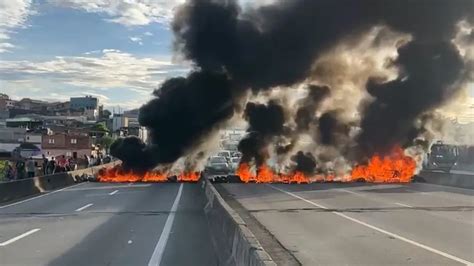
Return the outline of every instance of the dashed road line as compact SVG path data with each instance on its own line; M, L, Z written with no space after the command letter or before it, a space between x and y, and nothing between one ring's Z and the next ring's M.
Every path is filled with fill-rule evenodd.
M171 230L180 199L182 194L183 184L181 183L177 194L168 216L157 244L152 255L148 264L148 266L160 266L161 262L164 252Z
M109 194L109 195L113 195L117 193L119 190L116 190L110 193Z
M412 208L414 207L406 204L395 202L394 204L404 207L411 208Z
M87 208L88 208L94 204L91 203L89 204L88 204L75 210L77 212L79 212Z
M0 247L6 246L15 242L19 240L37 232L41 230L40 228L36 228L31 230L30 230L20 235L8 240L4 242L0 243Z

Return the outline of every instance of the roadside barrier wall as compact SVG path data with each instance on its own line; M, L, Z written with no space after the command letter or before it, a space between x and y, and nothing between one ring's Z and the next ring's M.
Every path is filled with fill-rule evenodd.
M206 179L203 184L208 202L205 208L205 211L211 231L211 238L219 261L219 265L227 265L244 266L277 265L262 247L252 232L248 228L246 224L242 219L223 199L212 184Z
M44 176L39 176L32 178L11 181L0 183L0 203L11 201L53 190L69 186L82 181L81 177L84 175L95 175L100 169L105 168L112 167L120 163L120 161L116 161L111 163L92 167L90 168Z
M433 171L421 171L417 178L419 181L429 183L441 185L457 187L470 189L474 189L474 174L472 174L464 173L466 174L456 173L437 172Z

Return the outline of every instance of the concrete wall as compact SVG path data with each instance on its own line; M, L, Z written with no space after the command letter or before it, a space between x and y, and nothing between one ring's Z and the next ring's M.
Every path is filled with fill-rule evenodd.
M83 174L90 175L96 174L101 168L108 167L112 167L121 162L117 161L111 163L93 167L65 173L60 173L52 175L34 177L34 178L25 179L8 182L0 183L0 203L11 201L53 190L61 188L75 184Z
M209 223L212 241L218 257L219 265L251 266L266 265L277 265L262 247L252 232L248 229L246 224L242 219L224 200L210 182L206 179L204 182L206 196L208 200L205 211Z
M464 173L466 174L456 173L437 172L429 171L421 171L416 180L422 182L448 186L458 187L463 188L474 189L474 173Z

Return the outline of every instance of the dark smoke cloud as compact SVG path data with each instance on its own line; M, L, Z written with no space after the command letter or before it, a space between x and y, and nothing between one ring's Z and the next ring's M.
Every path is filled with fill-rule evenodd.
M244 119L246 119L249 124L248 130L250 133L239 143L238 148L243 155L241 162L249 162L253 160L255 161L256 165L261 165L268 156L266 149L267 149L272 137L278 136L285 133L285 112L282 106L275 101L269 101L269 104L260 104L251 102L247 103L244 113Z
M307 89L309 94L300 102L300 106L297 110L295 118L295 122L297 127L297 131L301 132L302 131L308 131L311 125L315 120L315 113L319 106L322 101L327 98L330 94L330 87L326 86L309 85Z
M291 157L291 159L295 164L294 171L301 172L305 174L306 175L310 175L315 173L316 167L317 166L315 157L310 153L305 153L301 151L300 151L295 154L295 155Z
M378 149L385 149L390 145L407 143L413 134L413 122L419 116L437 106L454 93L452 85L461 74L463 66L459 62L459 54L449 42L453 36L456 23L462 19L473 21L474 7L471 0L304 0L280 1L275 4L243 12L235 0L188 0L176 13L172 26L176 38L175 45L176 50L196 65L196 71L186 78L175 78L168 81L155 93L156 98L141 108L140 123L152 131L152 146L143 149L151 154L153 163L171 163L187 152L214 127L231 116L236 102L242 93L249 89L258 91L276 86L289 86L306 80L316 59L327 50L351 35L365 32L377 25L385 25L397 31L411 34L414 40L399 49L400 57L395 63L403 70L402 78L385 84L369 83L367 89L375 99L363 108L362 126L363 132L358 141L362 156L369 155ZM286 130L281 126L265 128L255 122L251 127L261 139L266 139L261 135L281 134ZM278 122L280 113L275 117L263 122ZM309 120L301 113L302 127ZM256 107L254 112L258 118L260 108ZM327 143L334 143L329 135ZM248 116L249 123L256 118Z
M285 113L283 107L275 101L271 101L267 104L263 104L248 102L244 114L244 118L248 121L249 125L249 131L253 132L257 132L265 137L273 136L282 134L284 130L285 117Z
M349 126L341 121L338 116L340 112L337 110L333 110L335 111L330 111L323 114L319 119L319 125L318 129L319 133L318 137L319 143L325 145L336 146L341 138L348 135L350 130Z
M369 82L366 89L375 99L363 110L361 123L362 133L357 140L361 149L367 156L377 152L381 153L390 151L395 144L404 146L412 142L418 130L415 123L416 119L425 112L439 106L457 92L457 87L453 86L456 81L462 78L464 64L458 52L452 43L448 42L424 43L413 42L399 49L399 56L395 63L403 70L402 77L388 83L380 84Z
M173 163L182 156L200 139L212 130L218 123L226 120L232 116L235 104L233 86L232 82L225 74L205 71L193 72L186 78L182 77L169 79L157 90L153 93L155 98L140 108L139 117L140 124L148 128L150 134L152 145L146 146L136 144L136 139L121 141L116 144L115 156L135 167L144 168L150 168L159 164Z
M148 169L154 166L154 162L151 161L150 155L146 150L146 144L142 142L139 138L135 137L129 137L127 138L120 138L113 142L110 148L110 152L112 156L119 158L123 161L122 165L124 170L146 171Z

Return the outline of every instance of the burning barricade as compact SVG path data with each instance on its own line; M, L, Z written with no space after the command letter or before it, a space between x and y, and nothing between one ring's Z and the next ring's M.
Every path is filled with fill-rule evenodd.
M157 171L148 171L141 173L130 171L125 171L120 164L114 167L107 169L101 169L97 176L97 181L100 182L123 183L144 182L153 182L157 183L170 182L197 182L200 178L200 173L196 172L185 172L178 174L165 173Z
M222 175L221 178L211 181L222 182L267 183L306 184L316 182L358 182L381 183L406 183L411 181L416 172L417 167L417 163L415 159L405 154L403 148L397 147L389 154L384 156L374 155L365 165L356 165L348 174L336 174L332 172L320 173L308 173L298 170L287 173L280 173L265 163L257 167L253 166L249 163L241 162L236 170L235 174ZM113 168L103 169L98 173L98 182L105 182L198 182L202 176L209 179L205 172L192 171L182 172L175 174L157 171L147 171L143 173L138 173L131 171L126 171L119 165Z

